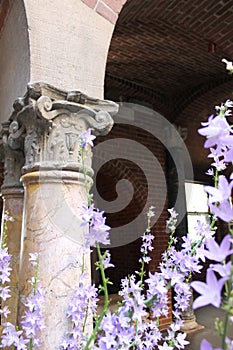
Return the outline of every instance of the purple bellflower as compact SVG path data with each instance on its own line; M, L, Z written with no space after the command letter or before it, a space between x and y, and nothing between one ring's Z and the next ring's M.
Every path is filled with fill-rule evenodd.
M229 199L229 197L231 197L232 188L233 186L233 182L228 183L228 181L224 175L220 175L219 178L218 184L218 188L207 186L206 185L205 190L209 195L209 203L221 202Z
M213 348L211 344L205 339L203 339L200 346L200 350L222 350L222 348Z
M102 262L105 269L107 269L115 266L114 265L114 264L111 263L111 255L109 251L107 250L106 250L103 256L103 258Z
M13 346L18 350L28 350L27 345L29 342L29 340L27 339L25 340L22 335L23 331L16 331L16 330L15 326L8 322L3 324L3 328L2 332L1 343L0 347L3 348Z
M227 115L231 112L227 108L232 106L227 101L224 107L219 107L219 110L220 114L216 116L212 115L209 117L208 122L202 122L203 128L199 129L198 131L200 135L205 136L206 136L207 140L205 142L204 146L205 148L209 148L215 146L217 146L217 151L220 151L223 146L228 145L232 146L233 144L233 136L231 135L232 131L230 126L224 115L222 115L225 111L225 115Z
M8 252L8 248L0 248L0 298L1 298L5 301L6 299L10 297L10 290L9 286L6 286L5 283L10 281L10 277L11 271L12 270L10 266L11 256Z
M97 289L95 286L89 285L89 280L87 275L84 272L80 277L79 284L75 288L73 297L68 307L67 314L67 318L71 321L72 325L72 331L66 334L63 339L61 346L61 349L69 350L74 349L83 349L88 336L85 332L85 321L87 316L90 312L96 315L98 297L97 299Z
M92 129L90 127L88 130L80 134L78 138L78 141L81 147L84 148L88 145L90 145L92 147L94 146L93 141L93 140L97 137L91 134Z
M29 260L32 266L36 268L36 272L31 281L30 282L33 288L33 293L26 298L24 316L23 314L21 324L26 339L29 339L31 344L36 347L40 347L42 344L39 338L39 334L45 327L43 318L42 311L43 304L45 300L44 290L40 287L40 282L38 279L38 272L37 270L39 262L39 255L36 253L31 253Z
M44 302L45 298L44 297L44 292L42 288L38 285L37 286L36 291L34 295L27 297L25 304L26 309L22 318L21 325L22 323L22 328L27 339L32 339L33 344L36 346L40 346L41 344L38 335L44 327L44 323L42 315L42 306Z
M210 267L212 270L218 272L221 277L225 277L229 278L231 272L231 268L232 264L230 260L228 263L224 264L211 264Z
M22 330L16 330L15 326L8 322L4 323L3 326L1 345L0 347L10 346L14 346L18 350L24 350L28 349L28 345L30 342L30 349L32 346L39 347L41 343L37 334L44 328L44 324L42 316L42 307L44 300L44 292L38 284L37 274L36 272L36 277L33 277L31 283L33 286L33 294L26 298L24 316L23 314L21 323L22 327ZM30 261L33 267L38 264L38 254L30 254ZM2 309L2 314L7 313L7 310ZM7 250L4 248L5 256L6 257ZM9 257L6 259L9 260Z
M219 308L221 304L221 292L224 284L227 279L228 278L222 278L218 280L217 279L212 269L209 268L207 271L206 283L198 281L195 281L191 283L191 287L201 295L194 301L193 306L194 309L202 307L210 304L217 308Z
M215 214L215 216L226 222L230 222L233 218L233 211L232 204L227 200L225 200L216 205L210 203L209 206L210 210Z
M218 188L207 186L206 185L205 190L209 195L208 203L211 210L216 216L225 221L228 222L233 218L233 210L232 205L229 199L231 196L232 189L233 185L233 182L228 183L228 181L224 175L220 175L219 178L218 184Z
M169 214L170 212L170 216L169 218L166 222L166 225L169 232L171 232L175 230L176 229L177 219L178 214L175 210L174 208L170 208L172 209L168 209Z
M205 250L205 255L208 259L213 260L219 262L225 261L226 257L232 254L233 253L233 249L231 249L231 244L232 242L231 237L228 233L223 239L220 245L216 242L214 238L209 238L206 240L206 244L207 250Z
M86 245L89 246L96 246L96 242L101 244L106 245L110 244L109 235L109 233L110 227L105 224L106 219L104 216L104 212L94 208L93 204L89 207L83 206L84 211L82 215L81 214L82 226L89 225L89 229L87 233L83 234L86 240Z

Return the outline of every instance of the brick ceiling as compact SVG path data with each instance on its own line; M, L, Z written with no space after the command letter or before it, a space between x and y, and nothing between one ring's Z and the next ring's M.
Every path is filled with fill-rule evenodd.
M147 102L172 121L185 124L184 119L191 120L197 115L202 114L200 121L206 117L203 113L212 113L214 105L227 98L232 97L233 85L233 78L226 73L225 66L221 61L222 58L233 59L233 0L128 0L121 13L115 28L109 51L106 73L106 97L118 100L122 96L123 100L129 101L133 98Z

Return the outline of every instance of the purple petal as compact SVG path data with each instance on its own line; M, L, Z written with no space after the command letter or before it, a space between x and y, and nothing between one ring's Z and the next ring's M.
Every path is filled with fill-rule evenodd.
M203 339L200 346L200 350L213 350L213 348L211 344L205 339Z

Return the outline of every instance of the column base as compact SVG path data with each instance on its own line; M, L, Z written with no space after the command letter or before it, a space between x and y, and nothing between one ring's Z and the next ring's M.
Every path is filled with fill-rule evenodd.
M194 317L191 319L183 320L183 326L181 327L181 331L185 333L189 333L194 332L201 330L205 328L205 326L198 324L196 320L196 317Z

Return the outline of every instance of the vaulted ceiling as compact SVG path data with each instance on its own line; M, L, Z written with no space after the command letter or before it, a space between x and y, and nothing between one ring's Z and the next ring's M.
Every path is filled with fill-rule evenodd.
M213 112L214 105L218 104L222 101L233 96L233 78L226 73L225 64L221 62L222 58L233 59L233 0L128 0L121 13L115 28L109 51L106 72L106 97L122 101L140 100L148 103L173 122L185 125L194 123L197 128L201 121ZM192 150L194 163L200 167L204 167L204 158L200 157L203 140L195 137L186 145L192 147L195 143L195 151Z

